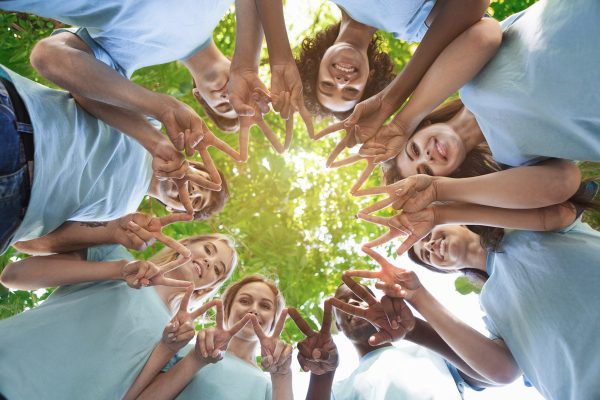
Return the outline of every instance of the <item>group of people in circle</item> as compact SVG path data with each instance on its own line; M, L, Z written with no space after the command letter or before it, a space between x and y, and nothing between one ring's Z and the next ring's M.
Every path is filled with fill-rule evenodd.
M105 399L115 398L292 399L292 346L279 338L289 315L307 338L298 343L298 362L310 376L307 399L462 399L463 391L507 384L524 374L545 399L594 399L600 397L596 304L600 304L600 234L580 220L586 209L600 210L594 200L599 184L582 178L577 161L600 161L600 81L597 71L600 3L590 0L541 0L500 23L486 14L487 0L333 1L341 10L341 21L304 40L295 59L288 41L282 2L270 0L235 0L236 46L231 61L212 42L212 30L235 1L83 0L70 1L2 0L0 8L55 19L74 28L60 28L33 48L30 61L39 74L65 91L39 85L0 64L0 245L2 253L10 246L31 256L7 264L0 277L3 286L25 290L58 287L41 305L0 322L0 398ZM324 302L321 328L316 332L296 308L287 307L276 283L256 274L228 284L220 300L212 296L231 276L238 262L234 238L218 233L175 240L161 232L170 223L206 219L222 210L230 195L224 174L217 168L207 149L212 146L239 162L248 160L250 126L257 125L279 154L291 147L295 113L299 113L309 136L316 140L341 130L346 132L325 162L332 169L363 161L366 168L349 192L356 196L386 195L357 214L360 219L389 228L385 234L361 246L380 268L346 271L337 290ZM373 248L398 238L402 253L424 268L441 273L460 272L482 287L480 298L490 336L485 336L457 318L421 284L416 272L391 263ZM180 60L192 75L194 97L221 132L239 132L238 151L211 132L192 107L172 97L143 88L130 80L135 69ZM332 323L349 338L361 358L359 367L349 378L333 384L335 372L343 358L330 335ZM398 40L421 43L398 75L392 58L382 50L377 30L389 31ZM135 212L144 196L154 197L174 213L162 218ZM259 54L266 38L271 76L270 88L258 78ZM282 143L262 116L272 110L285 119L285 137ZM127 249L141 250L157 240L166 246L148 260L136 260ZM378 166L385 185L363 187ZM313 128L314 117L336 119L319 133ZM381 298L354 278L376 279ZM388 206L399 211L390 218L375 214ZM205 313L213 308L215 323L205 328ZM339 155L356 146L359 150L341 160ZM260 348L262 370L255 359ZM447 100L459 89L460 99ZM187 159L197 153L203 162ZM428 384L416 382L426 374Z

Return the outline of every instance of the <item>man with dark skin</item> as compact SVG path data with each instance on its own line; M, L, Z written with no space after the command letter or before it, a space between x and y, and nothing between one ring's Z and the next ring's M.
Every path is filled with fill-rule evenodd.
M404 301L385 296L378 301L367 287L356 282L348 274L344 274L343 282L336 291L335 296L325 302L322 329L315 333L302 318L296 310L290 309L290 315L307 338L298 343L298 360L303 369L312 373L306 399L370 399L389 398L436 399L462 398L462 388L466 382L476 387L489 386L478 374L467 366L424 321L414 317ZM336 306L335 317L336 327L352 342L360 358L360 364L350 377L333 385L334 374L339 362L337 350L330 333L332 306ZM440 358L433 355L422 347L405 344L400 349L389 343L403 338L432 350L459 367L460 371ZM427 381L423 383L423 379L414 378L427 376Z

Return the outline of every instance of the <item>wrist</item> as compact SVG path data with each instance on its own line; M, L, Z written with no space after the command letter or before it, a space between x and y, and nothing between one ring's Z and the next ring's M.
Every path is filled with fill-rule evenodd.
M430 295L428 291L422 285L421 287L415 290L410 299L408 299L409 303L418 311L422 314L421 310L424 305L428 303L428 298Z
M131 261L125 260L119 260L111 262L110 269L110 279L113 280L125 280L123 270L126 265Z

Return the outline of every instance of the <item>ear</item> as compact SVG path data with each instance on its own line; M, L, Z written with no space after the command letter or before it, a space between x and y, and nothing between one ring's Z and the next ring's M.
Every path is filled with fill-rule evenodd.
M369 72L369 79L373 77L375 73L375 69L371 69Z

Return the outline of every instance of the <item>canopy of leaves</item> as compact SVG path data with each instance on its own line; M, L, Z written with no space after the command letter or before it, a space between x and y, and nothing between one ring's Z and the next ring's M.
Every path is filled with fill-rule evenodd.
M228 179L231 197L224 211L207 222L178 223L167 228L166 232L175 239L211 232L227 233L235 238L241 261L232 279L251 273L265 274L277 281L289 305L297 307L314 322L321 320L320 303L324 297L332 294L339 283L341 272L351 268L371 268L366 257L357 251L357 245L382 233L378 226L357 221L355 216L360 207L371 201L352 198L348 192L362 168L361 164L338 170L324 169L324 160L339 136L315 142L310 141L301 120L297 118L291 151L282 156L275 153L257 128L252 131L249 162L238 165L215 151L213 157ZM47 85L52 86L37 75L29 63L29 53L36 42L50 34L60 23L24 14L0 13L0 62L18 73ZM191 105L203 116L203 111L192 96L192 80L187 70L178 62L141 69L132 77L135 82L152 90L167 93ZM0 285L0 319L34 306L48 295L49 291L9 291ZM235 17L232 9L225 17L214 32L214 42L229 58L233 54L235 38ZM314 22L301 36L289 38L297 46L303 36L312 34L335 20L332 4L325 3L310 16ZM383 45L400 69L406 64L414 48L383 33ZM489 13L499 20L530 5L534 0L503 0L492 3ZM167 214L165 209L155 201L146 198L141 205L141 211L161 215ZM0 258L0 270L12 260L23 256L11 249ZM281 134L284 130L284 121L271 114L265 118ZM289 322L284 333L292 341L299 340L301 333ZM268 82L268 54L263 50L261 62L261 76ZM237 147L237 134L221 134L222 139ZM160 246L156 245L135 256L146 258L156 252ZM463 294L471 291L458 282L457 287ZM596 174L597 169L592 166L587 171L588 176ZM324 127L328 121L317 121L317 129ZM379 179L375 176L369 184L377 184Z

